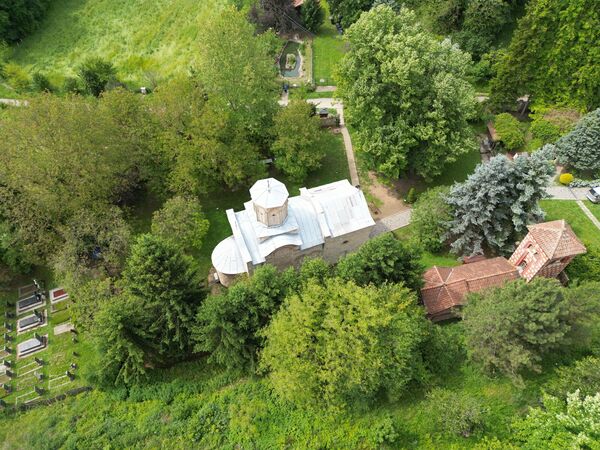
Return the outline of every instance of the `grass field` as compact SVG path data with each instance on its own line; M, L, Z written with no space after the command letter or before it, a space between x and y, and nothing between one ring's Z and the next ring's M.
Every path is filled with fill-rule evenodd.
M600 220L600 204L595 204L589 201L585 201L585 203L588 208L597 219Z
M426 269L436 265L450 267L456 266L460 264L457 260L457 257L446 252L435 254L425 250L422 254L421 261ZM413 239L414 233L414 227L412 224L405 227L398 229L393 232L395 236L402 240L406 240L409 241Z
M567 221L573 230L586 246L592 246L600 250L600 232L578 206L575 201L553 200L544 200L539 203L546 214L546 221L562 219Z
M126 0L54 0L39 30L15 47L13 60L32 69L48 72L54 81L59 81L65 75L73 74L73 68L88 56L101 56L114 62L122 78L147 83L149 76L163 77L179 71L185 71L194 63L197 53L195 42L204 23L229 0Z
M346 45L336 29L329 20L329 11L327 3L323 1L323 6L325 10L325 21L313 42L314 66L314 77L316 85L334 85L333 74L334 68L344 54Z

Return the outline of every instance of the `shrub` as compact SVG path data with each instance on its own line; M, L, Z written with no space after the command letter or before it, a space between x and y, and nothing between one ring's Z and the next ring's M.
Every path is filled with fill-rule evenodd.
M566 271L567 274L571 280L579 280L580 282L587 281L596 281L600 282L600 250L590 246L585 254L579 255L567 266Z
M518 120L508 113L503 113L496 116L494 122L496 130L500 139L503 143L507 150L517 150L525 144L525 139L522 127Z
M9 85L11 87L17 91L24 91L28 89L31 85L31 81L29 76L27 72L20 66L14 63L9 63L4 65L3 71L5 79Z
M66 77L63 83L62 91L66 93L80 93L81 91L80 85L78 79L71 77Z
M459 435L464 437L468 437L476 430L483 428L485 421L486 410L479 399L470 395L445 389L437 388L430 392L427 397L429 401L429 406L428 408L430 415L436 423L436 427L446 434Z
M564 173L560 175L559 179L560 183L564 185L568 185L574 180L574 176L570 173Z
M98 97L106 88L107 84L116 80L116 70L112 63L99 58L88 58L78 69L78 74L81 80L85 90L89 94Z
M582 396L593 396L600 391L600 359L596 357L590 356L577 361L572 365L560 367L556 371L556 378L551 380L544 386L544 390L551 395L562 398L568 394L579 390Z
M36 72L32 78L32 86L33 90L40 92L52 92L54 89L49 80L47 76L40 72Z
M407 202L405 203L411 204L415 202L416 200L416 195L414 187L411 187L408 192L405 201Z
M452 219L451 210L450 206L445 202L444 197L448 194L450 187L443 186L431 189L421 194L415 204L412 212L411 221L414 225L418 242L422 245L424 249L433 252L439 252L443 247L443 236L446 231L446 223Z

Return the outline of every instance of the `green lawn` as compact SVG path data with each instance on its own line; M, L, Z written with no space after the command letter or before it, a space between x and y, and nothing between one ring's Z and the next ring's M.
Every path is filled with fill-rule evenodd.
M478 148L460 156L456 161L445 166L442 174L426 185L429 188L444 185L451 185L457 182L461 182L467 179L468 176L474 171L476 166L481 162L481 156Z
M53 81L59 82L65 74L73 74L73 68L88 56L101 56L114 62L123 78L130 78L138 82L148 82L148 74L156 74L159 78L177 72L186 72L196 59L197 53L195 42L202 25L229 0L145 0L54 0L40 29L16 47L13 55L15 62L28 66L32 69L49 72Z
M600 204L595 204L591 202L586 200L585 203L588 208L597 219L600 220Z
M446 252L435 254L425 250L422 254L421 261L424 265L426 269L436 265L441 266L453 267L461 264L457 261L457 257L450 254L451 253ZM394 231L395 236L400 239L409 241L414 238L414 227L412 224Z
M332 76L334 68L345 52L346 45L334 26L329 20L329 9L327 3L323 1L322 3L325 11L325 21L313 42L314 72L314 80L317 85L333 85L334 81Z
M553 200L544 200L539 203L546 214L546 221L565 219L569 224L577 235L583 242L587 246L593 246L600 250L600 232L578 206L575 201Z

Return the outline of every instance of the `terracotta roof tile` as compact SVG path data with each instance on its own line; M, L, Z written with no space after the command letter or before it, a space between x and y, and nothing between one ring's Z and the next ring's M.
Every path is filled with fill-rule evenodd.
M528 226L530 236L535 240L542 250L550 260L581 254L586 252L586 248L577 237L570 226L563 220L554 221Z
M498 257L450 268L435 266L426 271L423 277L425 282L421 292L423 301L429 315L433 315L463 304L466 294L488 288L500 285L509 280L514 280L520 278L517 269L504 258Z

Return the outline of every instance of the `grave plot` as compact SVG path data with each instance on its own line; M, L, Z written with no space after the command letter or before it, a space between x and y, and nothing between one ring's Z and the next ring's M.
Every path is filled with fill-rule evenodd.
M19 295L19 299L17 301L17 314L22 314L29 311L42 306L46 304L46 295L44 291L39 290L35 290L31 292L29 289L25 289L26 294L23 296Z
M20 287L18 301L14 302L15 294L0 294L0 313L4 315L4 329L0 335L0 349L5 349L0 355L0 401L7 405L18 405L46 398L51 398L73 388L82 386L85 381L78 376L79 341L77 334L70 320L70 310L71 300L64 289L59 288L50 290L49 303L44 296L40 306L33 306L40 299L34 294L41 289L40 284Z

